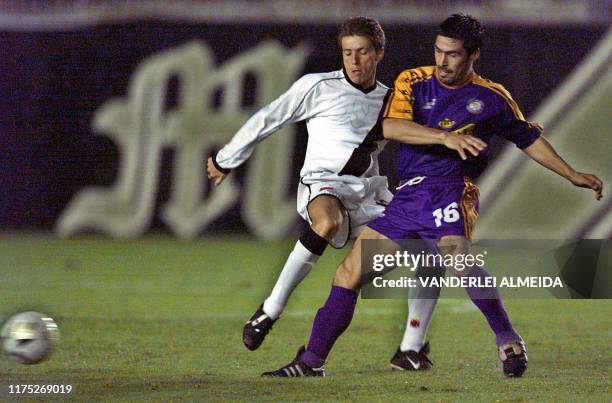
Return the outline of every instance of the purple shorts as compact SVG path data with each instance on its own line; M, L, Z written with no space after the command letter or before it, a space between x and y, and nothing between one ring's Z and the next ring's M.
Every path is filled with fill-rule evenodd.
M448 235L459 235L471 239L472 233L478 214L478 205L479 191L469 178L455 177L417 177L411 179L398 188L397 192L383 214L368 224L369 227L395 241L420 238L437 240Z

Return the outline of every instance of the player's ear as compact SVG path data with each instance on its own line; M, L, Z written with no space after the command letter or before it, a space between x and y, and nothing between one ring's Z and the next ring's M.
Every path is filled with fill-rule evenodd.
M471 62L476 62L478 59L480 55L480 49L476 49L470 56Z
M376 62L380 62L383 58L384 54L384 48L382 48L376 52Z

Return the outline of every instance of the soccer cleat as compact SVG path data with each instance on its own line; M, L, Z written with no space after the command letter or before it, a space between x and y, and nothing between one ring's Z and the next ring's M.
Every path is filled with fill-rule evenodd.
M506 376L511 377L521 377L527 368L528 359L524 342L522 340L500 346L499 347L499 356L503 364L503 371Z
M243 343L249 350L253 351L260 347L268 333L277 319L271 319L263 310L263 303L246 323L243 328Z
M419 351L410 350L406 352L402 352L399 347L390 362L391 368L397 370L417 371L430 369L433 364L431 360L426 356L429 352L429 344L427 341Z
M263 377L323 377L326 375L323 367L317 368L312 368L300 360L300 356L305 352L305 348L303 345L298 351L294 360L287 365L275 371L265 372L260 375Z

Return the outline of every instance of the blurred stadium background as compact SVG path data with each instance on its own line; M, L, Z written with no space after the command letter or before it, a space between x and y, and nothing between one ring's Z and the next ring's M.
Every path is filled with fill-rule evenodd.
M195 398L341 398L342 384L326 383L313 395L302 395L297 385L289 396L275 383L249 384L264 367L249 368L250 357L239 343L241 324L266 294L301 225L295 210L295 192L306 143L305 125L289 126L259 145L251 159L220 188L211 192L203 169L206 156L226 142L253 112L276 97L301 75L341 68L335 37L338 24L351 15L366 15L379 19L387 34L386 56L379 68L379 80L389 85L404 68L433 63L432 44L437 24L452 12L464 11L482 19L488 34L476 72L506 86L529 119L544 124L545 136L575 168L598 174L605 182L604 200L596 203L591 192L577 189L523 157L519 150L500 141L492 144L494 155L487 174L480 179L482 216L476 238L604 239L612 236L612 127L609 120L612 107L610 1L527 0L247 1L8 0L0 2L0 173L0 317L26 308L45 311L59 320L66 346L48 364L24 369L0 362L0 384L18 381L84 382L76 389L100 398L140 398L146 393L165 391L159 398L180 398L188 388ZM529 340L536 339L533 378L526 383L536 399L575 394L591 401L609 397L609 349L612 311L609 302L512 301L509 306ZM272 343L257 354L272 357L272 367L286 360L308 331L308 323L323 298L331 273L344 252L332 251L298 292ZM378 370L395 347L403 325L403 304L365 301L364 317L382 319L377 327L359 319L354 325L360 334L369 332L385 342L374 347L357 337L336 347L347 355L358 349L372 355L371 359L355 356L335 364L350 378L350 366L365 366L365 372ZM420 376L422 399L506 399L504 384L457 383L455 375L473 355L467 348L446 373ZM490 343L481 319L470 306L443 301L439 315L462 320L455 328L441 318L432 330L439 362L453 357L451 332L483 344ZM375 373L369 381L355 380L349 387L375 400L394 379ZM494 355L483 351L472 369L489 371ZM383 168L394 181L392 144L384 153ZM588 379L576 388L554 380L556 376ZM570 350L569 356L589 355L578 369L559 352ZM581 340L570 323L578 315L583 319ZM235 364L234 373L224 373L226 359ZM559 329L557 339L545 333L547 328ZM206 383L196 376L203 366ZM284 332L296 328L301 338ZM597 353L582 347L590 342Z
M433 63L432 41L437 23L451 12L462 10L482 18L489 35L477 68L480 75L506 85L527 117L544 125L547 138L579 169L595 172L608 184L612 178L610 125L611 85L610 57L612 38L609 31L610 1L470 1L448 2L412 1L352 2L332 1L296 2L278 1L55 1L3 2L0 17L1 65L2 72L0 120L4 151L0 163L3 174L0 225L5 229L53 231L62 237L92 230L112 237L137 237L155 228L186 238L222 232L249 234L268 239L280 239L296 232L295 189L303 156L306 133L303 125L291 126L262 144L248 163L218 192L210 193L203 172L204 157L227 140L254 111L276 97L302 74L337 69L340 64L335 38L337 25L348 16L362 14L381 19L389 40L378 78L389 86L404 68ZM486 176L481 179L484 214L476 236L487 238L606 238L612 234L611 198L608 191L603 202L594 203L590 194L572 187L528 161L518 151L501 142L493 144L495 157ZM387 173L393 178L392 145L383 159Z

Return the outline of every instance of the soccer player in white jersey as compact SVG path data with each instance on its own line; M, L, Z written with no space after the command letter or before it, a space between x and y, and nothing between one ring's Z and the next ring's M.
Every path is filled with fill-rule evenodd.
M309 223L309 227L301 236L290 254L270 295L246 323L243 330L243 342L249 350L257 349L285 307L291 293L309 272L329 244L336 248L342 248L351 236L356 236L362 227L383 212L392 195L389 191L386 177L380 176L377 157L384 145L381 127L381 110L391 90L376 80L376 69L384 54L385 36L381 26L376 20L355 16L341 25L338 40L343 60L343 69L327 73L307 74L294 83L289 90L251 117L224 148L207 160L208 177L217 187L230 171L244 162L252 153L257 143L289 123L306 121L308 137L305 161L300 173L297 202L298 213Z

